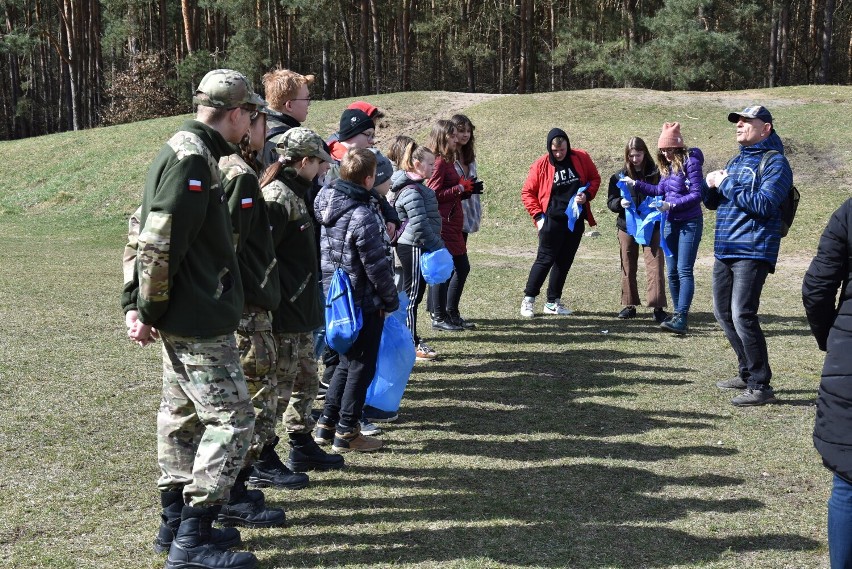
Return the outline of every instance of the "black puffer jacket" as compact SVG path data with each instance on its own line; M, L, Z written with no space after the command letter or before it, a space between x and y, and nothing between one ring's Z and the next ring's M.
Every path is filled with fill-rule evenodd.
M803 302L810 326L820 349L826 352L817 402L816 420L813 437L815 446L827 467L852 483L852 301L852 202L850 198L832 216L820 240L817 253L805 275L802 290ZM841 292L838 306L834 305L838 290Z
M321 225L320 245L323 288L326 295L334 272L339 266L349 274L356 302L366 314L383 308L387 313L398 309L398 298L393 279L392 267L386 256L382 235L385 229L379 225L370 206L370 193L361 186L338 179L321 190L317 196L314 205L317 220Z

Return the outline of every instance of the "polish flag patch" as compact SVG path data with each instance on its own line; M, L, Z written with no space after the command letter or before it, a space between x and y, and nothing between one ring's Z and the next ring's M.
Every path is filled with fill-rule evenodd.
M253 199L249 197L250 198L245 198L241 199L241 208L243 209L252 208L253 206Z
M202 186L201 181L197 180L194 180L190 179L188 183L188 187L189 191L197 192L201 192L202 190Z

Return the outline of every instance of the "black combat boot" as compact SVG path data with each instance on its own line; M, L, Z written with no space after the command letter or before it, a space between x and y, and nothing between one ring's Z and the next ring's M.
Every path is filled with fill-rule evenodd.
M234 552L224 551L211 543L212 531L212 523L217 514L219 507L200 508L183 505L180 524L170 547L165 567L167 569L256 569L257 560L254 554L247 552Z
M300 472L293 472L283 463L275 450L280 438L276 437L265 445L258 460L254 463L252 472L248 479L249 484L260 487L271 487L295 490L305 488L309 482L308 476Z
M252 500L244 486L240 487L235 486L231 490L229 501L227 505L222 506L218 514L218 522L224 526L267 527L284 526L286 519L284 509L274 508L266 508L263 500Z
M291 449L286 466L295 472L306 472L312 470L324 471L344 468L344 457L338 454L326 453L314 440L310 433L291 433L289 442Z
M231 492L232 497L234 493L241 494L245 493L250 501L255 502L258 506L263 507L265 504L265 497L262 491L258 490L251 490L246 487L246 482L248 481L253 470L253 466L246 466L238 474Z
M161 524L157 535L154 541L154 548L157 553L165 553L169 551L172 542L177 532L181 522L181 515L184 503L182 490L161 492L161 504L163 509L161 515ZM226 528L222 530L212 528L210 536L210 544L222 550L241 545L241 539L239 531L233 528Z

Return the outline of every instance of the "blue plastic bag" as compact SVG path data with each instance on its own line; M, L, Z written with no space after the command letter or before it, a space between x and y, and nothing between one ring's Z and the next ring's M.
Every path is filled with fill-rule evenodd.
M399 408L403 394L415 362L416 356L412 335L405 323L405 310L401 302L400 308L388 316L385 320L381 338L377 362L376 373L368 389L365 404L387 412L396 412Z
M575 195L571 199L567 207L565 212L567 216L567 222L569 230L573 232L577 221L580 218L584 207L576 202L576 196L585 191L589 188L589 184L586 184L579 189Z
M423 252L420 259L421 271L423 276L427 284L434 285L441 284L447 281L452 274L454 267L452 256L445 247L433 252Z
M363 325L362 313L360 308L354 302L351 282L347 273L339 267L333 274L327 295L325 304L326 342L332 349L342 354L347 353L357 339L359 332Z

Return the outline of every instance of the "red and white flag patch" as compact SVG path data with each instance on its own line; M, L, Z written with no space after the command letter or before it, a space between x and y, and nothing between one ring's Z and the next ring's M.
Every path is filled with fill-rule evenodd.
M253 200L250 196L249 198L242 198L241 201L241 208L245 209L248 208L252 208L253 206Z
M188 183L188 187L189 191L197 192L201 192L202 190L202 185L200 180L196 180L190 179Z

